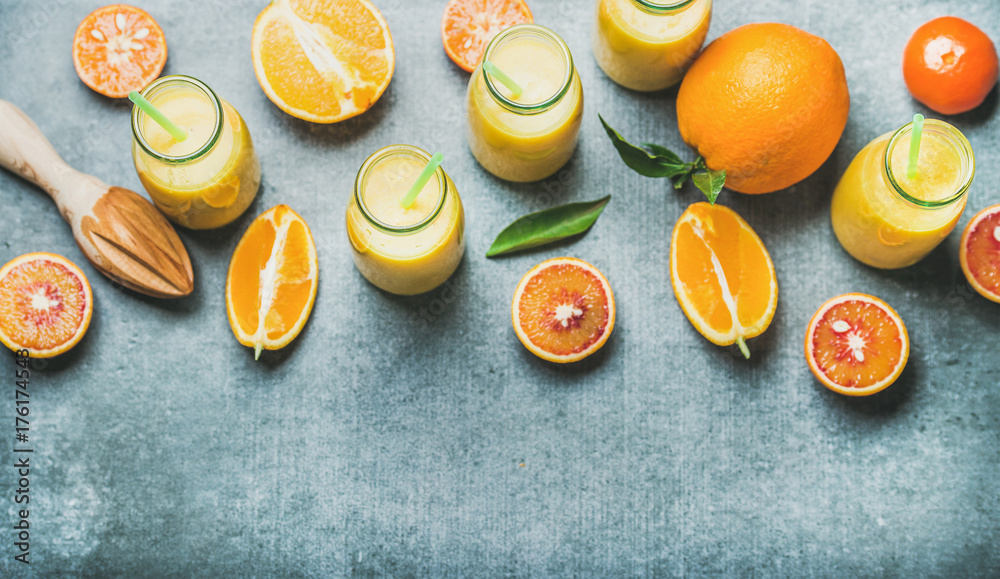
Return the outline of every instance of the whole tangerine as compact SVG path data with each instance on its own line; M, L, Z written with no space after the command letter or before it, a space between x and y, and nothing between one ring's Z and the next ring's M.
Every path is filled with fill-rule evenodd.
M976 26L960 18L948 16L929 21L916 30L905 47L903 57L903 76L908 89L914 98L935 111L947 115L959 114L974 109L981 104L997 82L1000 68L996 47L988 36Z

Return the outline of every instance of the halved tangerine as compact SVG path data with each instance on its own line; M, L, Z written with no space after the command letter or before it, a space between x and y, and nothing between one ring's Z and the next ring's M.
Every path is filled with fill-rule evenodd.
M773 318L777 306L778 288L774 265L762 241L750 225L735 212L727 207L702 202L691 205L679 218L673 231L670 254L671 283L678 301L687 318L704 337L716 345L725 346L738 344L745 357L750 357L745 340L759 335L766 330Z
M862 293L849 293L832 298L821 306L810 321L805 338L805 356L812 372L821 383L831 390L849 396L868 396L889 387L903 371L909 355L909 341L906 328L897 312L881 299Z
M496 34L511 26L534 22L531 11L523 0L450 0L445 9L441 27L442 39L445 50L451 60L465 71L470 72L474 70L485 52L487 46Z
M0 269L0 342L13 350L28 349L32 358L48 358L68 351L80 341L88 329L93 310L93 298L90 285L84 273L74 264L62 256L49 253L29 253L13 259Z
M372 107L388 87L394 71L395 55L392 39L387 24L378 9L367 0L273 0L258 16L254 24L251 41L254 70L260 86L270 100L283 111L297 118L317 123L335 123L360 114Z
M263 349L274 350L283 348L298 336L308 319L315 301L318 284L318 265L314 241L308 226L302 218L286 205L278 205L259 216L252 222L234 251L228 271L226 285L226 301L228 318L235 336L242 345L255 348L255 360Z
M960 244L960 261L962 269L968 281L976 291L991 301L1000 303L1000 204L985 208L972 218L963 233Z
M575 258L562 257L544 261L524 275L515 291L511 309L513 326L518 338L527 349L539 357L550 362L567 363L582 360L604 346L615 324L615 305L613 293L607 280L598 269L586 262Z
M123 4L116 4L100 8L89 14L78 26L73 43L73 60L77 74L86 85L103 95L114 98L126 97L131 90L140 91L159 76L167 60L167 47L163 31L153 18L143 10Z

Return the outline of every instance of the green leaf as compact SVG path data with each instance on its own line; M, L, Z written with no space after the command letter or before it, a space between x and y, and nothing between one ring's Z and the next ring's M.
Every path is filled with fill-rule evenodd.
M663 157L679 165L687 165L677 154L663 146L652 143L643 143L643 147L647 148L659 157Z
M526 215L514 221L499 234L487 252L486 257L492 257L549 244L586 231L594 224L610 200L611 194L596 201L567 204Z
M601 123L623 161L636 172L647 177L668 177L672 179L674 188L680 190L689 179L704 193L710 203L713 205L725 184L726 175L725 170L712 170L707 167L703 158L699 156L694 162L686 163L677 154L663 146L651 143L643 143L644 149L628 142L599 115Z
M630 168L644 176L656 178L661 177L670 177L681 174L687 170L687 164L680 160L679 156L659 145L654 151L666 151L667 154L653 154L628 142L599 115L602 125L622 159Z
M716 171L711 169L706 168L703 172L696 173L692 175L692 180L695 186L705 194L711 204L714 204L717 198L725 184L726 178L726 174L725 170Z

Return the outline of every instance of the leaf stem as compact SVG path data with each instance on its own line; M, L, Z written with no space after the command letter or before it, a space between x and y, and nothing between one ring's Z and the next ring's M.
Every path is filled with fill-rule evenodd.
M711 170L700 155L694 162L685 162L677 154L663 146L651 143L644 143L640 146L630 143L599 115L600 120L609 138L625 164L634 171L646 177L659 178L666 177L672 180L675 189L680 189L689 180L704 193L709 203L714 204L725 184L726 176L725 170Z
M744 356L746 360L750 358L750 352L745 340L744 337L741 336L737 338L736 343Z

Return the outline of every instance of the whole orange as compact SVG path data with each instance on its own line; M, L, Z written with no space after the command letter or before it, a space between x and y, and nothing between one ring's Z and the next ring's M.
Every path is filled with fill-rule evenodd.
M789 25L772 23L743 25L714 40L695 61L682 82L677 99L678 126L684 141L701 155L710 169L727 171L726 186L738 192L755 194L771 192L791 186L815 172L832 153L846 125L850 100L843 64L837 53L824 39Z
M907 43L903 57L903 74L908 89L914 98L939 113L950 115L966 112L980 105L997 82L1000 63L995 46L988 36L973 24L959 18L948 16L932 20L919 27Z

